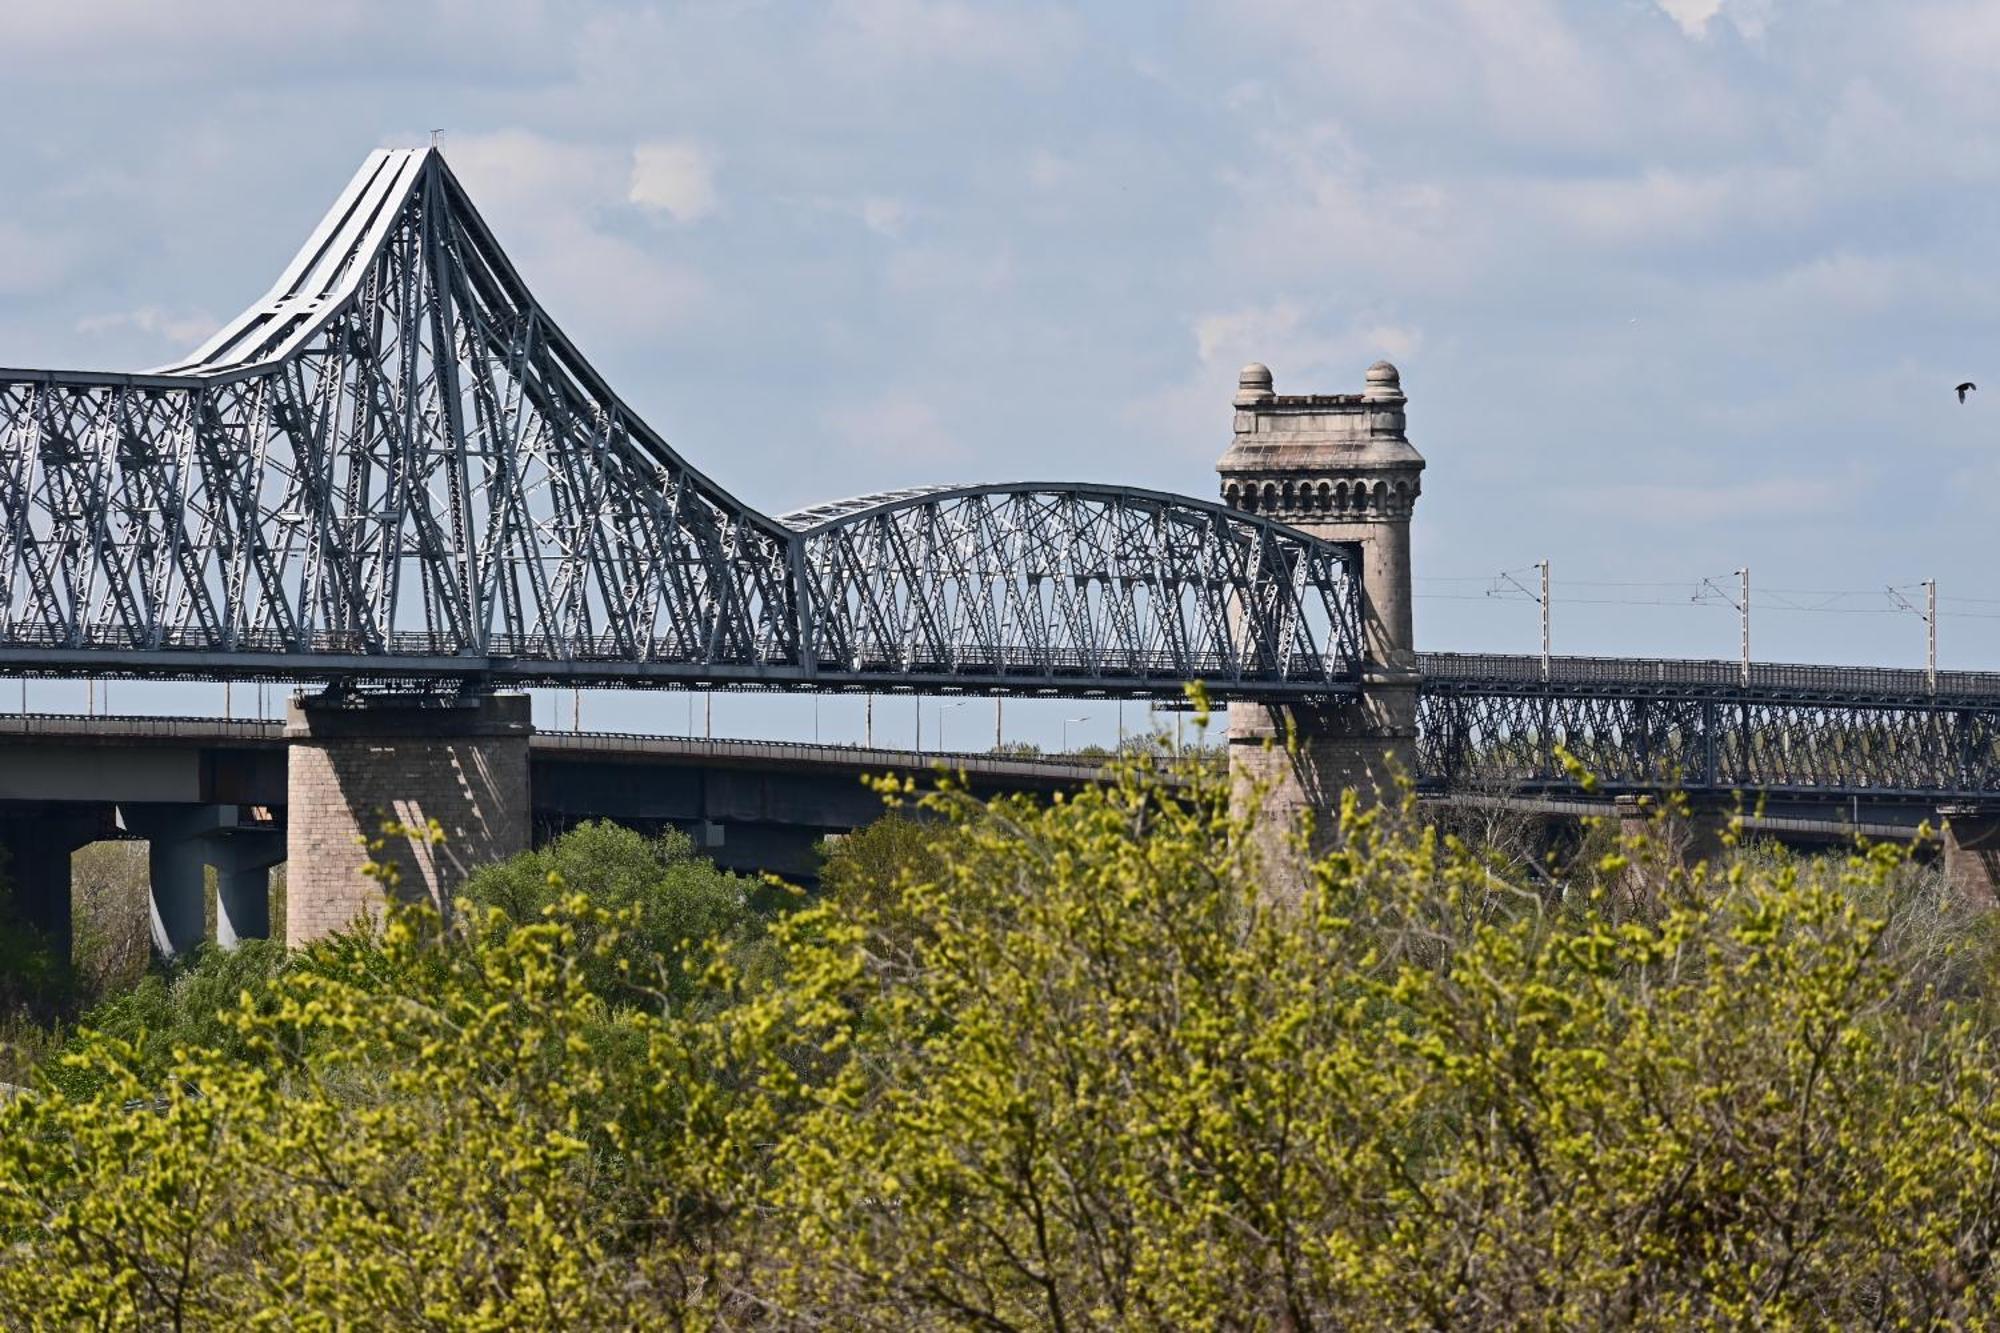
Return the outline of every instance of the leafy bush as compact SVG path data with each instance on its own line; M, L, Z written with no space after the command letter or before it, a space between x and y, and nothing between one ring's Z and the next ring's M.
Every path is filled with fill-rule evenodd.
M828 894L757 934L721 902L650 917L656 868L621 838L598 834L614 909L551 886L589 867L551 861L446 928L413 908L382 930L314 948L229 1012L219 1041L182 1050L160 1075L130 1040L101 1033L66 1056L86 1090L47 1089L0 1109L0 1312L17 1326L302 1324L1098 1328L1771 1324L1981 1325L2000 1315L2000 1059L1986 1014L1995 963L1990 919L1941 901L1893 848L1814 862L1756 852L1683 873L1641 842L1610 845L1566 893L1394 811L1344 810L1338 840L1298 894L1270 892L1247 819L1203 766L1169 789L1143 765L1113 769L1114 782L1047 803L928 797L935 817L833 849ZM626 980L641 936L678 952L699 1004L660 1007ZM696 947L686 923L713 907L721 937Z
M573 895L582 894L598 911L625 919L607 948L588 962L585 982L595 994L635 1004L656 991L676 1003L686 1002L694 992L687 964L700 959L710 939L748 937L758 932L757 881L721 871L698 853L687 835L675 830L650 838L606 820L580 823L545 847L475 872L461 892L467 903L499 910L511 923L532 924ZM585 953L592 954L589 927L576 923L585 933Z
M205 943L191 958L143 976L133 988L88 1010L79 1020L68 1049L85 1052L108 1040L127 1048L134 1073L154 1080L164 1076L182 1050L208 1049L227 1059L242 1059L250 1054L230 1016L246 995L262 1000L271 982L287 963L284 946L278 941L248 940L229 950ZM78 1093L90 1087L81 1065L59 1062L42 1072L51 1084Z

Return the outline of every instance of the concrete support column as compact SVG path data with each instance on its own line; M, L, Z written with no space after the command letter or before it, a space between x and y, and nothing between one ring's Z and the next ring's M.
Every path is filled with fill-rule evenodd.
M219 844L211 861L217 872L217 902L216 941L224 948L234 948L241 940L270 938L270 867L284 862L287 854L285 837L275 834L254 838L238 837L213 840Z
M529 760L530 710L525 694L490 694L444 700L385 695L333 695L294 699L287 710L288 794L287 941L296 946L344 929L362 916L378 916L386 903L383 883L362 873L370 859L390 869L394 894L448 911L452 894L472 869L525 851L530 839Z
M1943 868L1950 887L1964 901L1983 906L2000 905L2000 808L1973 803L1940 805L1938 812L1942 820Z
M151 928L155 951L164 958L178 958L194 952L207 938L205 899L207 858L200 837L157 827L148 833Z
M73 944L71 857L79 847L116 833L111 806L31 807L0 821L0 869L11 891L15 915L47 936L61 957L69 958Z
M1409 528L1425 462L1406 437L1406 400L1396 368L1380 361L1367 370L1362 394L1279 396L1268 368L1257 363L1243 368L1234 402L1234 441L1217 466L1224 501L1232 508L1277 519L1323 539L1354 544L1358 551L1363 670L1359 697L1316 707L1231 704L1229 748L1233 789L1240 794L1259 784L1267 788L1261 815L1269 859L1310 812L1314 851L1332 836L1343 791L1354 790L1367 802L1394 798L1396 778L1414 771L1416 684ZM1296 749L1286 752L1287 733L1296 738Z
M285 858L284 840L275 826L245 820L242 807L232 804L190 805L133 803L121 807L121 818L128 831L148 839L152 933L155 948L164 958L186 956L207 939L206 896L207 869L217 870L218 908L216 939L228 948L243 939L269 936L268 869Z

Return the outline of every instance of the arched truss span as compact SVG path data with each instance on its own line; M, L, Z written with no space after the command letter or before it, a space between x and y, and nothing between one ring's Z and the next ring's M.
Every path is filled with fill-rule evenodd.
M1197 679L1225 692L1267 686L1326 690L1355 680L1359 675L1358 552L1219 505L1140 488L1076 484L1020 483L926 488L850 500L785 516L803 543L816 671L822 676L906 674L978 684L1163 690Z
M0 673L452 677L638 684L733 683L793 688L970 687L1164 693L1199 678L1225 696L1343 692L1358 677L1351 551L1201 501L1096 487L1006 487L911 493L797 529L746 506L688 464L615 395L540 307L435 149L374 153L269 293L186 359L142 375L0 369Z

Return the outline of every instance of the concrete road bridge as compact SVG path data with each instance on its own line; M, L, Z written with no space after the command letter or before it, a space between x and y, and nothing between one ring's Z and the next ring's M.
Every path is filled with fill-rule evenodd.
M89 841L126 838L148 840L155 934L170 951L188 949L206 936L208 871L215 875L217 937L227 942L268 933L269 869L289 859L290 751L285 722L179 716L0 715L0 848L32 919L56 934L69 931L69 857ZM529 837L538 842L586 819L608 818L648 832L680 828L722 867L751 873L770 872L809 886L818 876L817 843L870 824L884 814L884 802L865 779L891 774L928 783L942 768L958 775L973 795L1066 791L1098 778L1100 762L1086 757L996 755L606 732L544 731L527 736ZM359 846L345 849L345 860L359 864Z
M1192 682L1229 707L1231 771L1271 784L1265 812L1273 836L1354 788L1375 797L1402 771L1439 793L1575 796L1566 751L1628 795L1678 782L1711 802L1741 790L1828 807L1953 810L1947 853L1970 889L1990 893L2000 832L2000 690L1990 677L1711 663L1419 655L1412 626L1409 536L1425 462L1406 436L1407 400L1394 366L1370 366L1360 393L1281 395L1261 364L1241 373L1217 500L1102 484L1024 482L923 486L770 516L724 490L631 411L542 309L437 150L373 153L269 292L186 358L143 373L0 369L0 675L287 681L306 687L277 741L283 753L291 937L309 939L379 905L353 867L355 843L388 810L447 829L450 857L413 838L388 849L410 890L444 899L466 864L519 850L537 827L535 780L559 747L533 734L519 686L549 685L1175 698ZM167 922L161 947L185 947Z

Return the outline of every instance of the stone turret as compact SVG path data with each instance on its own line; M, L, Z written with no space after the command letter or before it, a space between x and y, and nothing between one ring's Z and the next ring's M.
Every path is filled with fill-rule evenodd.
M1234 704L1230 710L1231 770L1240 791L1250 781L1266 781L1265 823L1276 834L1311 814L1316 844L1329 836L1343 790L1353 788L1370 799L1389 794L1396 773L1413 767L1417 676L1413 625L1409 530L1426 462L1406 437L1406 400L1396 367L1379 361L1367 370L1361 394L1278 395L1267 366L1244 366L1234 398L1234 440L1217 465L1223 499L1230 507L1270 517L1329 540L1356 542L1360 548L1365 661L1362 692L1355 699L1312 708ZM1295 752L1284 750L1288 726L1298 737Z
M1368 657L1373 671L1408 671L1415 665L1410 590L1409 525L1420 490L1424 460L1406 438L1406 401L1395 366L1380 360L1366 371L1364 392L1351 395L1277 395L1269 368L1256 363L1243 368L1234 402L1234 441L1217 465L1224 500L1230 507L1271 517L1326 539L1361 542Z

